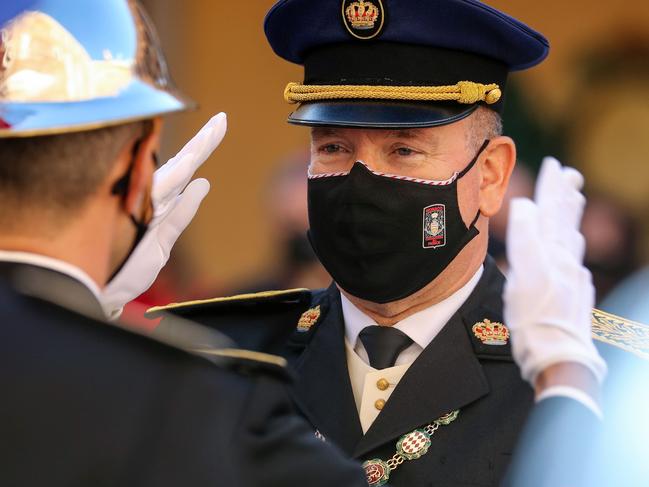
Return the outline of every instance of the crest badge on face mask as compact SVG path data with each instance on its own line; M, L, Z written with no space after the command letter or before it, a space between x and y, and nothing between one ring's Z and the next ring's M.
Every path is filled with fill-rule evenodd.
M423 211L423 248L436 248L444 246L446 243L446 230L445 205L441 204L436 204L425 207Z

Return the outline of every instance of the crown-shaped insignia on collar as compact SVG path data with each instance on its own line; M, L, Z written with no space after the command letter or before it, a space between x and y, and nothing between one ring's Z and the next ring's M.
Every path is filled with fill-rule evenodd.
M303 313L299 319L297 326L297 330L300 332L306 332L310 330L312 326L316 323L320 316L321 312L319 304L318 306L309 309Z
M493 322L485 318L483 321L475 323L472 328L474 334L484 345L506 345L510 336L508 328L501 323Z

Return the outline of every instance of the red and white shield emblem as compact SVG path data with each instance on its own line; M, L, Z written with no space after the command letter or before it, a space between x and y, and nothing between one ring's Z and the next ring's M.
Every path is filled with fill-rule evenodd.
M435 204L424 208L423 213L423 248L435 248L444 246L446 242L446 232L445 209L445 205L441 204Z

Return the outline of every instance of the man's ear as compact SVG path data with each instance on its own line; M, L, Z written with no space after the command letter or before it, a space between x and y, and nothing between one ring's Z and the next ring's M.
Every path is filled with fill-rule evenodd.
M510 177L515 165L516 159L516 147L511 137L499 136L492 139L486 150L479 167L481 176L480 189L480 210L481 214L487 217L491 217L497 213L501 207L506 192Z
M125 209L129 214L136 215L142 214L141 204L149 204L149 201L143 201L145 193L150 190L153 183L153 174L156 168L155 161L155 155L158 149L162 123L161 118L156 118L151 121L151 128L149 133L139 138L139 145L136 141L137 146L133 155L132 168L128 189L124 202Z

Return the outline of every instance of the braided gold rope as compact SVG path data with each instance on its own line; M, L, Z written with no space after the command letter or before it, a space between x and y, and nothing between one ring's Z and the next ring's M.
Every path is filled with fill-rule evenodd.
M472 104L482 101L492 105L501 99L502 93L498 85L494 83L486 85L469 81L461 81L454 85L438 86L383 86L361 85L305 85L293 82L288 84L284 92L284 98L289 103L295 103L342 99L371 99L394 100L430 101L456 101L463 104Z

